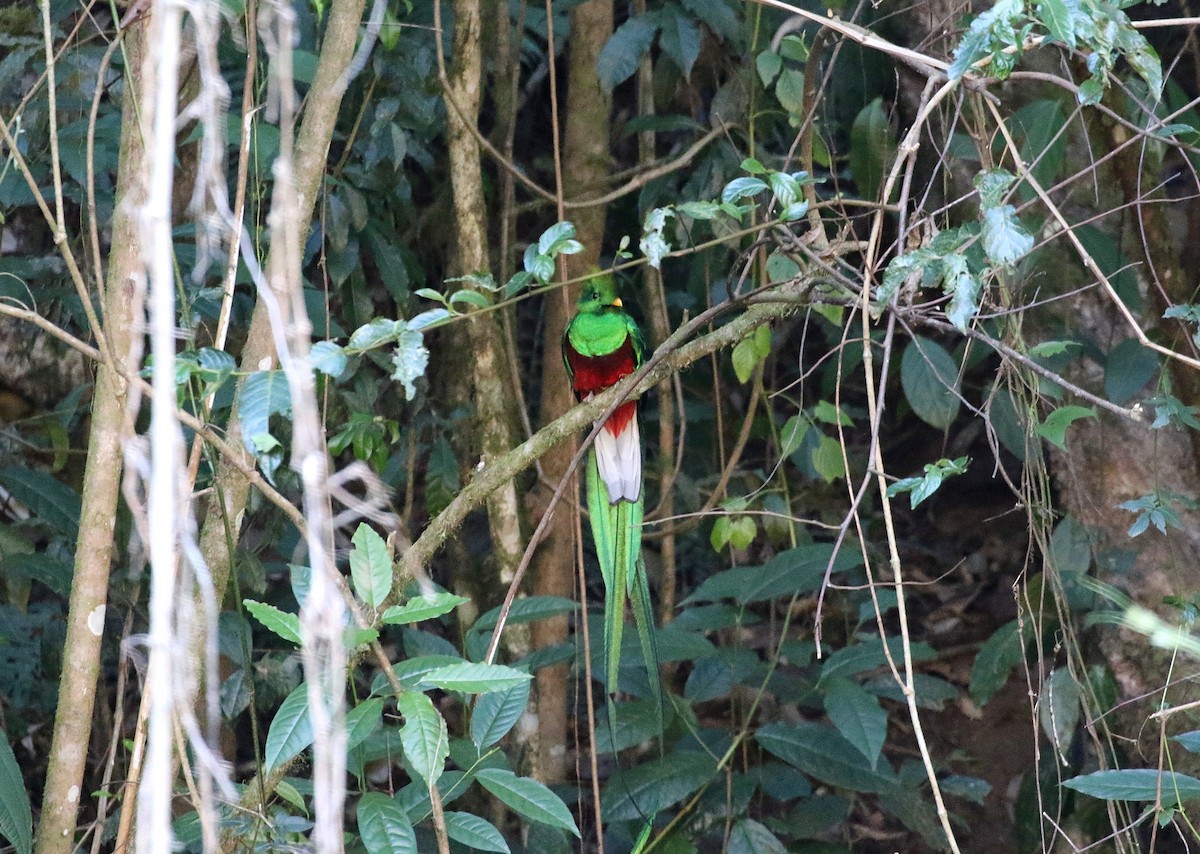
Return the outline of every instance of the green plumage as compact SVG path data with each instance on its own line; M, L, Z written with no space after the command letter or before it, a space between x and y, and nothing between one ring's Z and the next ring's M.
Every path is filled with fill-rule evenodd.
M654 617L647 577L641 551L641 530L644 508L644 492L641 482L641 452L635 402L629 400L615 409L588 454L586 480L587 504L596 552L605 585L604 634L604 673L610 694L617 692L626 602L632 604L642 653L652 689L661 706L661 688L658 677L658 658L653 635ZM645 349L641 333L631 316L624 310L611 277L596 277L585 286L563 340L564 360L576 394L582 401L614 384L641 366Z

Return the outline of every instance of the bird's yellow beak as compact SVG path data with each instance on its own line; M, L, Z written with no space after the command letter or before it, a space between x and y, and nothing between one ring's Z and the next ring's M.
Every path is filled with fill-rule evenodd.
M621 309L623 306L622 300L618 297L613 299L612 305Z

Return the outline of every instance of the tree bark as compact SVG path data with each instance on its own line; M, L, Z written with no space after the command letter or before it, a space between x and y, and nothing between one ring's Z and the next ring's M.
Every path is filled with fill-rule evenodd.
M40 854L68 854L74 849L77 815L84 788L84 777L99 670L117 506L122 470L122 433L126 415L127 385L113 366L101 363L97 371L82 497L82 504L53 737L35 849ZM136 113L137 93L141 85L146 23L137 21L124 32L128 77L123 94L122 121L112 238L104 300L105 334L113 358L124 358L129 351L132 325L133 279L142 269L140 227L135 214L143 204L147 186L146 155Z
M472 131L477 122L482 98L481 0L454 0L453 60L449 71L447 96L458 106L447 110L450 170L455 216L455 243L456 265L461 273L485 272L490 268L488 232L479 145ZM475 411L474 416L481 462L485 467L489 461L511 449L516 443L515 419L508 387L504 332L493 313L482 313L468 320ZM510 585L523 552L519 507L515 483L511 482L488 497L487 507L492 549L490 557L500 590Z
M609 171L610 95L601 89L596 73L596 59L613 30L612 0L589 0L572 10L563 157L563 195L572 200L601 186ZM538 720L540 739L536 764L540 778L548 782L562 780L569 769L566 750L569 671L566 664L541 669L537 675ZM572 310L575 292L564 288L546 298L540 422L546 424L576 404L561 360L561 339ZM560 507L532 564L534 595L571 597L574 586L574 519ZM599 205L576 209L571 216L585 251L560 259L567 277L576 277L599 264L607 207ZM542 458L542 471L549 486L540 483L531 499L540 516L553 491L553 485L562 479L578 446L577 437L555 447ZM538 648L566 641L568 629L566 616L533 623L533 646Z

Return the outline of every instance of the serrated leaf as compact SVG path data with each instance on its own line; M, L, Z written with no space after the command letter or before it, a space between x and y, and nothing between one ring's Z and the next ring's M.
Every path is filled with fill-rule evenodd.
M1039 16L1046 27L1052 39L1062 44L1071 50L1075 49L1077 43L1076 30L1076 16L1078 12L1078 0L1040 0L1038 6Z
M756 56L756 69L763 87L768 88L782 69L782 59L779 54L769 50L764 50Z
M511 850L500 832L489 822L484 819L466 812L446 811L445 816L447 835L456 842L477 850L507 854Z
M1035 426L1035 433L1062 450L1067 450L1065 443L1065 434L1068 427L1077 420L1097 417L1094 408L1077 406L1065 406L1055 410L1048 415L1044 421Z
M411 401L415 396L415 381L424 375L429 362L429 350L424 346L422 333L407 328L397 339L397 344L392 357L394 369L391 378L400 382L404 389L406 398Z
M803 112L803 97L804 75L799 71L792 68L784 68L776 82L774 92L781 106L790 114L797 117Z
M901 382L906 398L918 417L936 429L946 429L954 420L960 410L960 402L957 395L958 383L958 366L942 346L931 340L915 335L901 357Z
M392 562L386 543L383 538L366 523L361 523L351 539L353 547L349 555L349 561L353 586L356 594L365 603L373 609L377 609L390 593L392 584Z
M405 720L399 735L407 759L414 771L424 782L427 787L435 784L443 771L448 754L448 733L446 723L427 695L414 691L406 691L397 698L397 708Z
M410 819L404 810L393 798L378 792L367 792L360 799L357 806L357 822L362 843L371 854L417 854L418 850L416 836Z
M11 843L19 854L29 854L32 850L32 818L30 804L20 767L10 746L6 732L0 729L0 834Z
M419 594L402 605L392 606L385 610L381 618L383 624L404 625L438 617L469 601L468 597L463 597L439 590L427 598Z
M299 754L313 743L314 737L307 703L307 683L302 683L284 700L271 723L268 732L264 749L264 771L269 771L281 766Z
M470 729L472 741L481 750L494 744L504 737L515 724L528 705L531 684L528 680L502 690L490 692L481 695L476 702L472 713Z
M283 639L299 646L301 641L299 618L296 614L285 612L272 605L250 599L243 599L243 605L250 614L267 629Z
M872 771L877 769L887 731L887 714L880 705L877 697L853 681L843 678L835 678L823 683L825 687L824 705L829 718L840 734L866 758Z
M965 332L970 322L979 311L982 284L969 268L965 255L955 253L942 258L944 291L952 297L946 309L947 319L961 331Z
M575 822L563 801L544 785L530 778L518 777L509 770L488 768L477 773L477 778L483 787L497 798L524 818L566 830L581 838Z
M732 362L735 373L739 381L744 384L748 382L761 359L754 341L753 336L748 336L736 344L732 353Z
M1099 771L1065 780L1062 785L1079 792L1104 800L1133 801L1157 801L1160 793L1165 807L1200 798L1200 780L1187 775L1153 769L1120 769Z
M633 75L649 49L659 28L656 19L650 15L641 15L628 19L616 30L603 47L597 59L596 71L598 79L603 89L608 92Z
M983 222L982 239L985 252L993 263L1000 266L1011 266L1023 257L1033 248L1034 238L1025 229L1016 216L1015 209L1010 205L1004 205L986 211Z
M503 665L492 665L481 663L463 662L442 667L425 674L422 682L447 690L452 690L467 693L481 693L506 690L516 685L525 684L532 678L531 674Z

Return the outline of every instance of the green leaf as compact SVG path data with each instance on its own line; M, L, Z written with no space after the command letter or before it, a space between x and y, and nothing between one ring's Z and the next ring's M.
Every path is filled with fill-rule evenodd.
M1065 434L1068 427L1075 421L1084 418L1096 418L1096 413L1093 407L1065 406L1055 410L1048 415L1043 422L1035 426L1035 433L1062 450L1067 450L1065 443Z
M418 850L416 836L411 822L404 810L393 798L378 792L367 792L360 799L357 806L357 818L359 833L364 847L373 854L417 854Z
M755 737L758 742L765 750L809 775L825 783L861 792L886 792L897 787L899 782L885 760L881 771L872 768L865 757L833 728L807 720L794 724L776 722L760 728Z
M270 435L269 420L272 415L291 416L291 398L284 373L278 370L254 372L246 377L238 392L238 404L242 425L243 435L250 451L256 454L260 449L258 437Z
M463 597L440 590L427 599L422 595L415 596L403 605L392 606L385 610L381 618L383 624L404 625L438 617L469 601L468 597Z
M576 234L575 226L569 221L561 221L547 228L539 238L537 245L537 253L544 256L553 257L561 251L562 247L574 238Z
M318 341L311 346L310 353L310 359L313 369L336 379L344 373L348 364L348 359L342 347L331 341Z
M1078 12L1078 0L1041 0L1038 5L1039 16L1046 27L1052 39L1072 50L1076 48L1076 16Z
M7 488L13 497L27 507L43 522L58 532L72 539L77 538L81 508L81 499L75 491L47 473L20 466L11 466L0 469L0 484Z
M1079 792L1104 800L1133 801L1157 801L1160 791L1165 807L1200 798L1200 780L1187 775L1153 769L1121 769L1099 771L1065 780L1062 785Z
M632 700L623 702L616 702L601 711L594 735L597 752L604 754L615 753L649 741L661 735L665 724L669 724L674 709L668 705L661 711L656 700ZM615 720L610 719L610 710L615 714Z
M515 724L528 705L531 682L527 680L505 689L482 694L476 701L471 718L470 730L472 741L481 750L494 744L504 737Z
M683 800L696 792L717 774L715 760L706 753L681 751L670 756L643 763L633 768L619 770L608 779L602 798L602 814L607 821L638 820L661 811Z
M808 419L801 415L794 415L789 418L780 432L780 456L785 458L791 456L801 445L810 426Z
M351 749L364 741L382 726L383 699L377 698L370 698L361 702L348 712L345 717L345 727L347 735L347 750Z
M799 116L803 110L803 95L804 75L799 71L792 68L785 68L780 74L775 86L775 94L781 105L791 116Z
M740 200L746 197L756 195L768 189L767 183L757 177L740 177L732 180L726 185L722 192L722 204L729 204Z
M567 614L578 610L579 604L575 600L556 596L529 596L514 600L510 607L506 621L507 626L522 624ZM490 610L478 618L472 628L474 630L490 630L496 626L501 608L497 607Z
M1013 620L996 630L984 643L977 654L971 670L969 689L972 699L980 706L985 705L1007 680L1012 669L1025 658L1025 642L1018 620Z
M958 383L958 367L948 352L936 342L919 336L915 336L906 348L901 359L901 381L906 398L918 417L936 429L947 429L959 412L960 402L957 395Z
M739 381L744 384L749 381L761 359L758 353L752 336L747 336L735 346L732 355L732 361L735 373Z
M1171 740L1177 742L1189 752L1194 753L1200 753L1200 730L1195 730L1172 737Z
M596 72L602 88L608 92L633 75L650 48L659 27L655 15L641 15L628 19L616 30L603 47L597 59Z
M1128 338L1116 345L1108 355L1105 361L1105 374L1104 381L1106 397L1115 404L1124 405L1132 400L1152 378L1158 375L1160 368L1160 360L1156 353L1140 344L1136 339Z
M1060 755L1065 759L1079 721L1080 711L1080 687L1067 667L1054 668L1044 685L1038 700L1039 719L1043 730Z
M896 146L894 135L883 107L882 97L877 97L858 113L851 127L850 138L849 165L860 196L865 199L877 200L886 175L894 158Z
M453 305L460 303L464 303L479 308L486 308L492 305L492 301L484 294L474 290L466 289L456 291L449 296L448 304Z
M250 614L267 629L283 639L298 646L301 644L300 625L298 615L282 611L277 607L250 599L243 599L243 605Z
M693 19L685 14L679 6L669 3L663 9L660 16L661 26L659 45L681 71L685 81L689 78L692 69L699 55L703 35L701 29Z
M769 50L764 50L756 56L756 70L764 88L769 87L781 70L783 63L779 54Z
M386 543L383 538L366 523L361 523L351 539L353 547L349 555L352 582L356 593L362 601L373 609L377 609L390 593L392 584L392 562Z
M725 0L681 0L683 6L695 15L698 20L704 22L711 30L724 39L737 40L740 34L740 26L738 16Z
M867 759L873 772L877 768L887 731L887 714L880 705L877 697L855 682L844 678L834 678L825 683L824 705L829 718L840 734Z
M6 732L0 729L0 834L10 842L19 854L29 854L32 850L32 819L30 803L25 787L21 769L9 744Z
M350 350L363 351L377 347L394 340L397 334L406 327L404 322L382 317L378 317L361 326L352 333L347 346ZM436 296L441 299L441 295Z
M739 567L714 574L704 581L682 604L731 599L741 606L772 599L815 591L819 588L834 552L833 545L828 543L810 543L779 553L763 566ZM832 573L837 573L861 565L861 556L853 549L842 547L833 563Z
M494 691L504 691L517 685L526 684L532 678L531 674L503 665L492 665L481 663L464 662L442 667L425 674L422 681L440 688L468 693L484 693Z
M484 819L466 812L445 811L446 834L453 840L476 850L508 854L510 848L499 831L489 822Z
M965 332L970 322L979 311L982 284L969 268L965 255L954 253L943 258L942 262L943 288L945 293L950 294L952 298L946 309L947 319L961 331Z
M639 242L639 247L653 268L660 269L662 260L671 250L670 245L664 235L664 230L668 220L673 218L674 214L670 208L654 208L647 213L643 226L643 234Z
M845 473L841 443L832 437L821 433L818 442L811 455L811 464L818 475L827 483L831 483L843 477Z
M443 771L448 754L448 733L446 723L427 695L414 691L406 691L397 698L397 708L404 718L404 724L401 729L400 737L406 758L415 772L424 782L427 787L435 784Z
M727 849L728 854L787 854L788 850L778 838L764 825L752 819L746 818L735 823L731 829Z
M485 789L524 818L566 830L581 838L575 822L563 801L543 784L530 778L518 777L510 771L496 768L487 768L477 773L477 778Z
M313 743L314 737L307 703L307 683L301 683L282 703L269 727L264 750L264 771L269 771L281 766L299 754Z
M1015 209L1010 205L1005 205L987 210L984 216L982 237L985 253L994 264L1001 266L1012 266L1033 248L1034 238L1029 234L1016 216Z
M407 328L397 337L397 344L392 357L394 368L391 378L401 383L405 391L406 398L411 401L415 396L415 380L424 375L429 359L429 350L424 346L422 333Z

